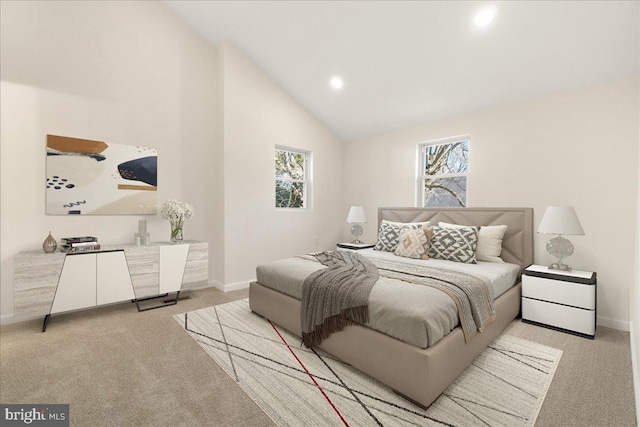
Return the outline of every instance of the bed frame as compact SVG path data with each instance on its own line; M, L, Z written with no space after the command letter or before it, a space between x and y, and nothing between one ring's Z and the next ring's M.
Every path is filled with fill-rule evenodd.
M483 332L466 344L460 325L434 345L426 349L418 348L363 326L353 325L346 327L343 331L333 334L320 345L322 349L392 388L395 392L424 407L428 407L505 328L520 313L521 282L493 302L498 319L488 325ZM440 221L468 225L507 225L501 257L507 262L517 264L525 268L533 263L533 208L378 208L378 224L384 219L399 222L417 222L430 221L433 226ZM300 311L301 301L266 287L254 281L250 285L249 298L251 310L263 316L301 337Z

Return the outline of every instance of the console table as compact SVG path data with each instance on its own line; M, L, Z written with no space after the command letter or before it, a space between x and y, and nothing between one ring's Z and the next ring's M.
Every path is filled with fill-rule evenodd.
M45 316L42 331L45 332L50 315L130 300L136 303L139 311L146 310L140 308L139 301L166 296L170 293L176 292L174 300L148 309L176 304L181 290L191 289L206 286L208 282L208 243L186 241L178 244L158 243L143 246L125 245L103 245L100 251L67 254L62 252L48 254L41 251L28 251L19 253L14 259L14 318L21 319Z

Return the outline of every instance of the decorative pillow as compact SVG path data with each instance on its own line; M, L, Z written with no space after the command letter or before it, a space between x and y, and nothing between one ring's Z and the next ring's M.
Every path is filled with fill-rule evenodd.
M500 263L505 263L500 257L502 249L502 241L507 229L507 225L499 225L497 226L481 226L479 231L478 244L476 255L477 260ZM437 226L444 228L451 228L468 227L466 226L439 222Z
M429 256L433 258L441 259L464 263L476 264L476 252L478 243L479 227L444 228L438 227L432 227L433 233L431 239L429 249Z
M428 252L429 248L429 243L432 233L432 229L428 228L419 228L403 227L400 231L399 243L394 253L399 256L425 260L429 258Z
M374 248L376 250L394 252L398 245L400 238L400 229L404 227L419 228L427 228L431 225L429 222L403 223L382 220L380 226L378 237L378 240Z

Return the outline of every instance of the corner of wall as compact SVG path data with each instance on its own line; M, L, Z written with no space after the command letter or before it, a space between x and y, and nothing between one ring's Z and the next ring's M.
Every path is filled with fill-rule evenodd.
M214 278L222 283L225 291L246 286L255 276L255 268L260 264L319 249L334 247L340 237L342 213L338 213L343 197L342 175L344 154L342 142L332 132L253 60L230 42L225 41L220 46L222 77L219 101L222 105L219 118L223 123L218 130L224 166L218 185L223 185L223 225L224 279ZM273 167L274 149L276 145L292 146L313 153L313 206L309 209L288 211L274 209Z
M632 370L634 389L636 408L636 414L637 424L640 425L640 354L638 350L640 343L638 338L640 326L631 321L630 324L630 340L632 363Z
M215 140L210 144L208 158L212 160L207 174L210 185L211 196L208 200L209 217L211 225L208 230L207 237L211 249L209 253L210 279L214 286L223 290L225 279L225 251L224 236L225 232L224 197L224 173L225 169L224 154L224 135L225 129L224 116L225 112L224 97L224 85L225 81L224 74L225 60L224 55L225 49L223 43L216 46L216 74L215 78L216 94L216 104L214 120L215 124Z
M633 374L637 424L640 425L640 118L638 122L637 146L638 152L638 176L636 194L637 199L636 220L636 279L630 290L630 338ZM636 117L640 117L640 83L637 90L639 110Z

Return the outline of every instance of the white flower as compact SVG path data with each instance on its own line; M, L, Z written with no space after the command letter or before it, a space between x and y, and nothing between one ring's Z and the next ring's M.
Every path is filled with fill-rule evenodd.
M167 219L173 222L182 222L183 219L189 219L193 218L194 214L193 206L185 202L179 202L173 199L168 199L161 207L160 214L162 218Z

